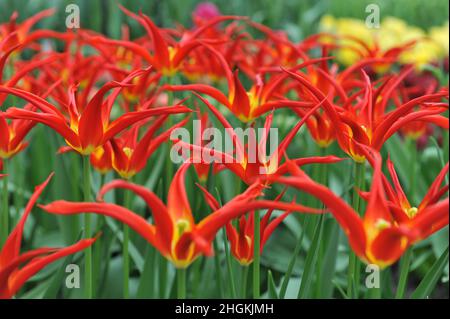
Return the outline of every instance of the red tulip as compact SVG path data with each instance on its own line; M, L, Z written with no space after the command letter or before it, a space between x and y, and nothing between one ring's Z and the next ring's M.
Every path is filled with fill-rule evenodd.
M112 166L114 169L122 178L129 179L143 169L147 163L150 156L156 151L158 147L168 139L173 130L174 130L185 125L188 119L186 119L175 125L174 125L158 136L154 136L156 132L164 123L168 116L162 116L151 126L147 130L147 131L140 141L137 141L139 130L143 125L137 125L126 132L121 137L111 139L112 151Z
M230 221L226 226L226 232L228 239L230 242L230 250L232 254L241 265L248 266L253 262L254 246L255 241L254 236L254 212L250 212L247 217L243 214L239 219L239 228L235 227ZM274 231L292 211L287 210L282 214L271 221L269 221L274 210L272 207L265 214L260 223L260 252L261 254L267 241L273 233ZM198 185L205 194L206 199L207 202L213 210L217 210L221 207L214 197L205 189L199 185ZM285 190L276 197L275 201L279 201L284 196ZM311 208L311 212L316 211Z
M151 41L153 48L153 54L149 53L146 47L140 44L131 41L117 40L113 40L102 37L91 37L88 41L92 46L97 47L102 44L117 46L122 47L135 53L143 58L164 76L171 76L175 74L180 67L182 62L190 52L202 44L202 42L196 40L205 30L223 21L234 19L240 19L240 17L230 16L220 16L211 20L184 38L182 38L180 42L170 41L162 29L158 28L149 17L141 13L137 15L120 6L123 12L137 21L144 27Z
M68 107L70 114L70 119L67 119L59 109L45 100L33 94L22 90L4 87L0 87L0 92L13 94L26 100L40 110L40 113L18 108L8 108L7 117L15 119L23 119L30 120L42 123L48 126L65 138L67 144L82 155L89 155L113 137L134 123L152 116L167 114L173 114L189 112L190 110L183 106L173 106L163 107L128 113L111 122L109 113L111 110L114 100L119 93L121 88L129 85L128 82L137 76L149 71L149 69L132 72L123 82L110 82L104 85L91 99L80 114L78 105L76 105L75 98L76 87L71 87L69 94L70 103ZM113 88L117 89L104 101L104 95Z
M36 124L36 122L26 119L18 119L12 120L9 124L6 118L7 117L6 113L0 111L0 159L7 159L12 157L23 150L27 147L28 143L24 141L25 138L30 131ZM32 112L37 108L30 104L27 104L23 109L27 111ZM51 93L54 88L59 83L56 83L48 89L43 95L44 98ZM1 73L1 66L0 71Z
M106 184L100 191L98 197L101 201L105 193L115 188L124 188L132 191L144 199L153 215L154 224L150 224L146 219L121 206L107 203L77 203L62 201L56 201L41 208L50 213L68 215L89 212L109 216L122 222L138 233L178 268L186 268L202 253L208 256L212 254L211 244L218 230L226 225L229 221L242 215L249 211L256 209L270 208L321 213L322 211L316 210L299 205L263 200L253 200L261 194L263 186L259 184L252 185L243 193L237 196L222 207L215 211L198 223L195 223L187 197L184 181L186 172L191 164L185 163L180 167L173 179L169 191L166 205L152 192L141 186L121 180L116 180Z
M234 74L229 70L229 67L223 58L221 58L228 84L228 97L224 95L221 91L211 86L202 84L170 85L164 86L165 89L176 91L190 90L210 96L226 107L237 117L243 122L250 122L273 109L290 107L293 108L310 108L316 104L309 101L292 101L280 96L278 90L288 77L284 74L275 75L266 83L264 83L261 76L257 76L255 82L249 91L245 89L238 76L237 70ZM302 68L312 64L324 60L318 59L309 60L297 66L296 69ZM215 51L212 47L210 51Z
M387 165L393 185L392 186L384 175L383 177L383 185L386 192L388 206L396 223L405 223L412 222L415 218L427 213L428 210L438 203L443 196L448 192L449 187L448 183L441 187L442 184L449 169L449 163L446 164L435 179L424 197L417 207L412 206L408 200L403 189L402 188L393 164L389 158L387 161ZM444 223L441 225L436 225L424 232L427 236L446 225L446 219L440 219L440 223ZM424 221L421 222L426 222L425 216L421 216Z
M105 174L112 170L113 170L112 161L112 149L110 141L109 141L102 146L96 149L90 156L90 162L92 166L95 169L101 174Z
M269 175L284 175L287 171L287 165L281 164L282 156L307 118L321 106L321 102L306 114L304 118L300 121L295 126L280 143L275 151L266 158L267 153L266 148L267 140L273 117L271 113L268 115L264 126L265 130L258 144L256 142L256 136L253 135L254 143L249 142L250 147L246 149L244 143L234 131L231 125L219 111L210 103L202 97L196 94L202 101L213 113L225 128L231 139L233 141L236 155L226 153L213 149L204 146L188 144L182 141L178 141L181 147L188 148L193 152L194 162L205 163L204 154L207 153L215 161L227 168L240 178L244 182L249 185ZM317 163L334 163L343 159L333 156L326 156L324 157L311 157L294 159L297 164L302 165ZM201 159L197 158L198 154L201 154ZM250 145L254 144L254 149Z
M20 253L21 242L25 223L36 201L50 180L50 175L45 182L36 188L28 203L22 216L15 228L10 234L0 252L0 299L12 298L21 288L25 284L27 280L33 276L46 266L56 261L69 255L77 253L90 246L95 242L95 238L81 240L77 243L71 246L63 248L41 248L32 250L24 253Z
M438 115L448 109L448 104L439 101L443 98L448 98L448 90L443 89L439 92L422 96L406 102L390 112L385 112L389 100L394 89L398 83L412 68L407 68L398 78L386 83L379 89L375 88L366 74L362 70L363 80L361 84L363 88L350 99L343 108L338 108L316 87L301 73L285 70L289 75L303 85L317 101L323 101L323 108L332 123L337 140L341 148L357 162L365 162L364 152L359 145L365 145L380 151L386 140L408 123L419 120L429 121L448 128L448 119ZM359 95L363 95L355 107L349 103L357 99ZM416 106L423 106L419 111L412 112Z
M0 24L0 42L5 41L5 44L0 49L6 51L14 47L20 46L24 47L31 43L33 43L37 40L44 38L52 38L64 40L68 40L74 35L68 32L64 33L60 33L50 30L43 30L31 31L32 27L42 19L51 15L56 11L53 9L48 9L38 13L19 24L17 23L18 13L14 12L11 16L9 21L3 24Z
M297 188L314 196L325 204L341 226L348 238L351 246L356 255L366 262L376 264L383 268L397 261L409 246L427 237L447 225L449 218L448 214L449 204L448 199L438 201L449 186L440 189L439 179L442 183L444 172L440 176L437 181L430 189L428 199L421 208L420 215L413 209L399 213L398 208L390 209L395 204L395 195L391 194L386 198L385 192L390 193L390 189L385 189L383 183L383 177L381 168L382 164L380 155L376 152L370 151L365 147L361 146L365 156L370 159L374 167L373 179L370 192L363 195L369 202L363 217L329 189L325 186L317 183L312 180L291 161L287 161L292 177L276 177L272 179L280 183Z

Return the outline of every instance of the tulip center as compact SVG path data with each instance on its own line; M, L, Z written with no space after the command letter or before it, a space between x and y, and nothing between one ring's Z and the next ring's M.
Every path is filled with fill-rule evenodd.
M418 212L418 208L414 207L410 207L412 208L407 209L406 214L407 214L409 218L414 218L415 216Z
M389 222L384 219L381 218L376 221L375 226L379 231L383 230L391 226L390 222Z
M190 223L185 219L181 219L176 222L176 227L178 238L182 236L183 235L185 231L189 229Z
M130 158L132 156L133 152L133 150L132 149L128 147L124 147L123 150L124 154L128 157L126 158Z

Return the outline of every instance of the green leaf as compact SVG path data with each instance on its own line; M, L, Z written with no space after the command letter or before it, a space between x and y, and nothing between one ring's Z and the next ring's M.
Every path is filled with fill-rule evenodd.
M274 299L278 299L278 296L275 283L273 277L271 270L268 270L268 286L269 298Z
M448 265L449 251L448 245L446 249L440 257L433 265L418 286L411 296L412 299L421 299L429 297L438 281L441 276L445 266Z
M314 275L315 267L317 262L319 249L319 244L320 244L323 232L324 220L324 215L321 215L319 221L318 221L314 231L314 235L312 243L306 258L304 270L300 287L298 294L298 298L307 298L309 294Z
M137 298L151 298L154 296L155 276L156 267L155 262L155 252L154 248L149 246L146 253L143 271L139 280L139 284L137 292Z
M133 243L129 242L129 254L131 258L135 264L136 268L142 273L144 266L144 260L142 256L139 252L136 247ZM114 221L108 218L106 218L106 223L108 226L114 233L121 243L123 242L123 233L119 228L114 222Z

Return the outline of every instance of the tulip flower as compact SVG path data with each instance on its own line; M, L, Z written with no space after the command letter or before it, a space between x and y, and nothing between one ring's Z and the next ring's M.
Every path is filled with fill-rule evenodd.
M444 89L436 93L424 95L406 102L390 112L385 113L386 106L394 88L398 84L398 80L387 84L386 91L380 90L376 90L372 85L367 75L363 71L364 89L362 92L364 96L356 107L347 109L337 110L333 103L301 73L285 70L289 75L303 85L314 96L317 101L323 101L323 108L333 125L338 143L343 150L357 162L365 162L364 152L359 145L365 145L375 149L380 150L386 140L390 138L393 134L400 130L403 125L421 119L428 119L444 127L448 127L448 119L441 116L437 118L435 116L443 112L448 109L448 104L439 101L443 98L448 98L448 90ZM411 68L407 68L399 77L401 78L411 71ZM426 106L415 112L411 112L416 106Z
M38 40L44 38L54 38L64 40L70 39L73 35L69 33L60 33L50 30L44 30L30 31L34 25L44 18L52 15L56 11L53 9L49 9L40 12L19 24L17 23L18 13L14 12L11 16L9 21L3 24L0 24L0 42L7 38L6 44L0 49L6 51L13 47L20 45L25 46Z
M191 163L184 163L175 175L170 186L166 205L152 192L141 186L122 180L115 180L105 185L99 192L98 199L101 200L108 191L117 188L127 189L142 197L153 214L154 224L150 224L146 219L121 206L108 203L81 203L62 201L57 201L41 207L46 211L55 214L69 215L87 212L109 216L129 226L159 251L162 255L168 259L178 268L186 268L201 254L209 256L213 253L211 244L217 232L230 221L249 211L256 209L270 208L315 213L322 213L322 211L300 205L264 200L253 200L260 195L263 187L259 184L253 184L243 193L237 196L222 207L209 215L198 223L195 223L185 189L185 174Z
M45 100L31 93L17 89L4 87L0 87L0 93L7 93L12 94L24 99L38 108L41 112L33 112L28 110L15 108L9 108L7 114L8 118L30 120L42 123L50 127L63 137L68 145L78 152L83 155L89 155L117 134L136 122L147 118L153 116L165 114L173 114L189 112L190 110L183 106L174 106L162 107L124 114L114 121L110 122L109 115L113 103L121 88L127 86L131 79L148 71L148 69L133 72L123 82L110 82L104 85L91 99L80 114L79 111L80 107L75 103L75 97L76 87L72 86L69 93L70 104L69 105L70 119L67 119L59 109ZM118 88L110 95L106 101L104 101L104 95L113 88Z
M29 144L23 140L30 130L34 127L36 123L28 120L16 120L12 121L11 125L8 124L4 112L0 112L0 158L7 159L22 151Z
M392 186L384 175L383 177L383 186L386 193L388 207L394 219L398 223L405 223L412 222L417 217L421 216L420 223L426 223L427 221L426 217L421 215L426 215L428 211L436 205L443 196L448 192L449 186L448 184L441 186L449 169L449 162L444 166L429 188L426 194L417 207L412 206L408 200L399 180L392 161L388 158L387 165L393 185ZM424 231L423 237L435 232L435 229L430 228ZM446 224L445 218L438 221L444 224L435 226L438 229L443 228ZM367 193L363 197L367 198ZM418 221L413 222L418 224Z
M10 234L0 251L0 299L7 299L11 298L18 293L21 288L26 282L29 279L45 267L50 264L69 255L75 254L90 246L95 242L96 238L79 240L76 244L63 248L40 248L21 253L20 250L25 223L30 213L38 198L50 180L50 175L45 182L36 188L27 205L22 216L14 229Z
M249 25L265 35L265 38L261 40L250 39L244 42L243 47L238 57L235 58L239 60L239 68L249 75L255 75L255 72L260 72L264 70L277 69L281 66L286 67L295 67L298 63L299 60L306 61L311 60L300 47L290 41L286 32L282 30L274 30L262 24L251 21L246 21ZM256 57L251 56L255 50L256 48Z
M124 179L130 179L136 174L144 168L148 161L148 158L155 152L158 147L168 139L173 130L174 130L185 125L188 119L186 119L168 129L163 133L156 137L154 136L156 132L164 123L168 116L162 116L150 127L140 141L137 141L139 130L142 125L138 125L126 132L120 137L111 139L112 151L112 166L117 173Z
M21 47L18 45L10 48L3 53L0 57L0 85L8 87L14 87L18 85L26 86L28 75L32 72L45 66L52 64L57 61L61 59L63 55L59 54L51 54L44 58L34 59L30 61L23 65L18 66L17 63L11 63L11 57L16 50ZM10 77L10 78L5 79L5 67L8 63L14 66L14 69ZM8 39L11 35L0 41L0 52L4 48L7 43ZM6 99L6 95L0 93L0 105L3 104ZM45 88L46 91L50 85L52 88L58 80L56 78L53 82L48 84Z
M448 214L449 204L448 199L438 201L449 186L444 186L443 191L437 183L443 179L443 172L430 189L429 194L421 207L420 214L414 209L403 210L403 216L399 214L398 208L391 210L390 208L396 203L394 198L386 199L386 191L383 185L382 165L381 156L376 152L365 147L361 146L365 156L374 164L374 172L370 192L365 195L368 201L365 213L360 218L360 213L353 210L346 202L336 195L328 188L311 180L294 162L287 160L292 177L277 177L273 179L279 183L296 188L312 195L320 200L328 208L342 228L348 239L351 247L357 256L366 263L376 264L383 268L392 264L398 260L408 247L419 241L424 239L448 224L449 218ZM389 196L398 196L391 193Z
M254 212L250 212L247 217L244 215L239 218L238 228L236 227L230 222L226 225L226 233L230 243L230 250L235 259L243 266L248 266L253 262L254 244L255 240L254 231ZM269 209L261 220L260 223L260 252L261 254L267 241L271 236L276 228L283 222L286 217L290 215L292 211L287 210L282 214L270 221L274 209ZM204 193L207 202L213 210L218 210L220 206L216 199L206 189L199 185L198 185ZM275 198L275 201L279 201L285 193L285 190Z
M8 159L12 157L23 150L27 147L28 143L24 141L25 138L30 131L36 124L36 122L26 119L17 119L13 120L9 124L6 118L6 113L0 111L0 159ZM37 108L30 104L27 104L23 109L32 112ZM56 85L60 83L56 83L48 89L48 91L43 94L43 97L49 95ZM1 66L0 69L1 72Z
M212 165L214 174L219 172L220 170L224 168L221 164L217 163L207 163L203 161L198 162L200 163L194 162L193 164L194 168L201 183L205 183L208 179L209 173ZM197 110L197 114L199 114L199 125L197 126L196 139L194 142L195 145L204 146L205 142L202 138L206 130L212 128L207 112L201 114L200 110Z
M264 127L264 133L257 146L254 134L250 137L254 143L249 143L250 147L245 148L243 143L233 129L231 125L219 111L210 103L202 97L196 94L199 99L210 109L224 127L229 135L234 144L236 153L235 157L231 154L199 145L188 144L182 141L178 141L181 147L187 148L193 152L194 162L205 163L204 153L208 154L212 159L230 170L244 182L249 185L261 179L268 175L284 175L287 171L287 166L281 163L282 155L292 141L296 134L308 117L320 107L321 103L316 106L305 115L287 135L281 142L273 153L267 157L266 146L273 117L272 113L267 116ZM333 156L326 156L322 157L311 157L294 159L297 164L302 165L317 163L333 163L341 161L343 159ZM201 158L196 158L201 154Z
M93 168L99 172L99 173L104 175L105 174L112 170L113 170L112 161L112 149L110 141L109 141L103 145L97 148L90 156L90 162Z
M190 90L210 96L226 107L237 117L243 122L250 122L273 109L290 107L295 108L311 108L316 104L309 101L293 101L279 96L278 90L287 78L284 74L276 75L264 84L261 75L256 76L256 81L248 92L240 81L237 71L232 74L222 57L222 64L226 75L228 86L228 97L224 95L221 91L211 86L202 84L170 85L163 86L165 89L176 91ZM295 67L295 69L299 69L323 60L322 58L319 59L311 59ZM214 52L213 48L209 49Z
M181 39L180 43L171 43L174 41L169 41L161 29L157 27L149 17L141 13L137 15L120 6L121 10L127 15L139 22L145 29L153 47L153 54L149 53L146 47L137 43L131 41L117 40L113 40L98 36L87 39L88 43L95 47L102 44L118 46L133 52L143 58L159 72L163 75L169 77L173 75L177 72L183 61L190 52L203 43L196 40L205 30L223 21L234 19L239 19L239 17L231 16L220 16L209 21L187 36Z

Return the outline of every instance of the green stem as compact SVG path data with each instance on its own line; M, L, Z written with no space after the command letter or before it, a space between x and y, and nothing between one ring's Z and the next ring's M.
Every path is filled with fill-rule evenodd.
M168 265L167 260L164 256L160 255L158 255L159 261L159 266L158 264L159 270L159 297L162 298L166 298L167 285L168 269Z
M247 284L248 280L249 266L242 266L242 279L241 277L242 282L241 291L241 295L242 299L246 299L247 291Z
M179 269L177 269L177 298L180 299L185 299L186 297L186 275L187 269L181 268Z
M233 271L232 266L232 261L228 247L227 238L225 232L223 232L223 237L224 247L227 265L227 269L229 278L231 294L232 299L236 298L236 288Z
M220 261L218 246L217 241L215 238L213 242L214 254L214 260L217 285L218 289L220 293L220 297L223 298L225 295L223 291L222 280L221 272Z
M96 244L93 250L93 282L96 287L95 293L93 297L95 298L100 291L99 290L101 287L101 266L103 261L102 258L102 249L104 245L104 236L100 236L96 241ZM100 232L105 224L105 216L99 215L97 218L97 222L95 228L95 232ZM100 173L100 183L99 190L103 186L105 179L105 175Z
M92 258L92 246L85 248L85 299L91 299L93 296ZM87 202L91 201L91 182L90 161L89 156L83 156L83 187L84 201ZM84 218L85 238L91 238L91 214L86 213L88 214L84 214Z
M299 254L301 248L303 243L303 239L305 234L305 230L306 230L311 219L308 218L304 220L304 224L302 228L302 232L298 238L294 251L289 262L288 267L283 280L279 295L280 299L284 299L286 294L288 284L290 280L294 266L295 266L296 259Z
M260 213L258 209L254 213L254 250L253 255L254 253L253 260L253 299L259 299L260 295Z
M8 176L4 176L3 178L2 207L2 214L0 220L1 222L0 247L3 247L3 245L8 237L9 231L9 203L8 180ZM8 159L4 159L3 162L3 173L6 174L8 173Z
M347 296L350 298L355 297L356 299L358 293L357 288L359 284L359 263L356 255L352 252L350 247L349 260L349 264L347 282ZM357 213L361 214L360 209L360 198L357 190L362 190L364 183L364 175L365 163L354 162L354 186L352 198L352 207Z
M12 223L15 224L20 218L20 210L23 206L23 196L24 192L23 181L23 171L21 168L23 162L21 158L19 157L23 154L17 154L13 161L14 167L15 188L14 197L15 215L14 219Z
M412 248L410 247L406 252L401 259L400 266L400 276L395 297L397 299L403 299L406 288L407 280L410 268L410 261L412 254Z
M191 285L191 290L192 298L198 298L199 292L199 286L201 282L201 278L202 276L201 271L203 263L203 261L201 257L200 256L193 264L191 268L192 270L192 275L190 280L188 275L187 281L190 281Z

